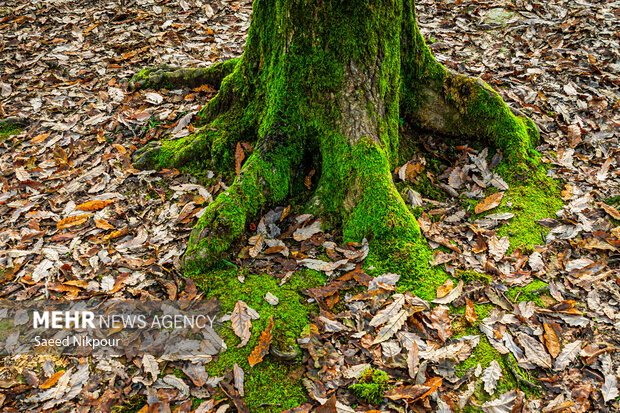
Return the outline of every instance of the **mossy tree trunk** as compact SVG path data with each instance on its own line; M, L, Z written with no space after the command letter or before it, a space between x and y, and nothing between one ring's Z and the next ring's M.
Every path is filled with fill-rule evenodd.
M304 160L311 159L321 168L311 204L320 213L339 218L345 239L359 241L365 236L378 240L399 239L414 243L421 242L419 226L392 182L391 170L395 165L399 148L399 119L404 118L426 128L450 135L463 135L488 141L500 149L513 167L522 169L533 163L531 147L538 131L529 119L513 114L496 92L480 80L451 73L434 59L417 26L413 0L255 0L246 49L240 58L213 68L214 78L221 83L219 93L198 113L206 127L195 135L142 151L136 163L140 166L177 167L189 164L212 164L221 169L233 169L236 142L252 142L254 149L230 188L210 205L192 233L184 261L187 266L203 268L213 264L244 231L248 219L267 206L286 202L293 194ZM156 79L171 82L184 78L192 83L200 76L209 79L210 68L194 75L178 71L159 74ZM144 72L137 82L148 83L148 72Z

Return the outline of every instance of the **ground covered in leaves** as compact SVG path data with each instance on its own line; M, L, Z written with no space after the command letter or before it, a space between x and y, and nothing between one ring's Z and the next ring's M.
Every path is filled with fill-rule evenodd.
M618 410L620 302L620 150L619 3L555 0L547 2L459 1L417 1L420 26L437 59L454 70L483 77L513 106L532 116L542 132L541 151L549 180L508 184L496 170L502 155L467 142L447 142L440 137L419 135L419 152L406 154L393 176L429 242L432 268L416 279L416 268L396 268L365 242L343 245L327 223L282 204L251 223L248 238L210 274L183 274L178 263L191 228L206 206L230 183L230 177L206 171L195 177L177 170L139 171L131 166L131 152L149 141L190 135L194 113L216 92L213 88L129 92L125 86L133 72L162 63L201 67L241 54L252 3L198 0L44 1L3 3L0 9L0 298L7 300L114 298L193 300L218 297L224 311L219 332L225 344L203 361L158 359L148 354L127 358L18 356L7 340L0 368L0 405L7 411L73 410L85 411L281 411L310 412L396 411L577 412ZM236 158L241 163L252 147L239 145ZM402 134L416 134L403 124ZM370 254L376 266L364 265ZM312 189L311 174L304 183Z

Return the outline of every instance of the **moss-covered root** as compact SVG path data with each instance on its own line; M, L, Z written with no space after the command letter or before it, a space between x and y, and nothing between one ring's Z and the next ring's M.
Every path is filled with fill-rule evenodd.
M188 270L205 270L212 266L244 231L248 216L255 215L268 199L267 188L259 174L265 165L261 165L262 161L254 154L229 189L220 195L211 203L194 228L191 233L187 249L183 257L183 265Z
M150 142L133 153L133 163L136 168L142 169L180 168L195 161L209 160L213 141L219 136L215 130L202 131L196 133L180 139L160 142Z
M396 239L411 241L419 241L421 237L420 229L414 216L409 210L393 183L386 151L379 144L366 137L352 147L351 160L351 169L347 174L353 178L353 185L348 184L348 192L343 204L345 209L342 213L343 217L343 232L346 240L357 241L368 235L381 242Z
M417 89L417 103L408 114L421 127L452 136L463 136L488 142L503 152L505 158L512 167L523 168L522 173L526 173L532 167L538 165L538 156L533 149L539 138L538 130L532 120L509 108L500 95L481 79L453 73L436 62L436 79L432 81L424 81Z
M135 90L147 88L156 89L170 89L186 87L194 88L205 84L209 84L218 89L222 81L225 77L232 73L237 65L239 58L236 58L204 68L187 68L173 67L165 65L150 69L145 69L135 74L128 83L129 90Z
M401 116L408 118L420 127L451 136L465 136L472 139L481 139L493 145L502 151L507 162L520 173L525 173L538 163L538 156L533 149L539 138L538 130L533 122L525 116L509 108L498 93L482 80L455 73L447 69L434 58L418 28L413 3L405 2L403 12L403 26L401 40L401 85L400 96Z
M239 238L244 231L248 217L255 216L268 203L280 203L289 196L293 167L299 163L302 150L296 143L300 141L289 136L280 141L276 138L283 136L278 128L274 127L273 132L266 135L261 143L248 160L230 188L218 196L201 217L192 231L183 260L184 267L188 270L205 270L221 259L222 255L229 250L233 242Z

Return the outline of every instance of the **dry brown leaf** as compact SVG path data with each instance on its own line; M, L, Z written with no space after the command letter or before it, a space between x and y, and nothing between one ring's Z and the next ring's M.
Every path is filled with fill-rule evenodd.
M317 170L313 169L305 176L304 180L304 184L307 189L310 190L312 186L312 177L315 175L316 171Z
M100 210L114 202L113 198L108 200L99 200L89 201L84 203L77 206L76 207L77 210L86 211L96 211Z
M261 334L260 339L258 344L251 353L248 358L248 362L251 367L261 362L268 353L272 340L272 331L274 324L274 316L272 315L269 320L268 326Z
M65 370L60 370L51 376L43 383L40 386L41 389L48 389L55 385L61 377L65 374Z
M250 330L252 325L251 322L252 317L250 313L250 310L246 303L238 299L231 316L232 327L234 332L241 340L241 341L238 347L242 347L247 344L251 336Z
M498 192L487 197L483 200L478 203L475 208L475 214L479 214L486 211L490 210L500 205L502 199L504 195L504 192Z
M454 287L454 283L451 279L447 279L442 285L437 288L437 298L442 298L446 296Z
M116 228L114 226L105 220L103 219L98 219L100 220L95 220L95 224L97 228L107 230Z
M599 202L598 205L608 214L613 218L617 220L620 220L620 213L617 209L602 202Z
M477 315L475 311L475 307L473 301L468 298L465 298L466 303L465 316L465 317L468 322L473 324L477 319Z
M561 352L559 340L552 326L548 323L543 323L544 332L543 337L545 345L550 354L555 359Z
M245 154L242 147L240 142L238 142L236 147L235 156L235 172L237 176L240 172L243 164L243 160L245 159Z
M30 143L33 144L37 144L42 142L46 140L50 135L50 133L42 133L44 134L40 134L30 140Z
M419 349L417 343L413 340L411 348L408 353L407 358L408 373L411 378L415 379L418 371L419 365Z
M579 126L575 124L572 124L568 126L568 137L569 145L571 148L575 148L581 141L581 130Z
M57 223L57 229L64 229L81 225L85 223L89 218L93 214L80 214L82 215L71 216L63 219Z

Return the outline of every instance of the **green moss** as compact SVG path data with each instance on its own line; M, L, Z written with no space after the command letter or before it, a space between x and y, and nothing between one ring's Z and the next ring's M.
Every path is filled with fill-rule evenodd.
M113 413L136 413L142 409L146 404L146 396L142 395L135 395L125 399L122 405L118 405L112 406L111 411Z
M549 285L543 281L536 279L535 280L523 287L515 287L511 288L506 292L506 296L512 301L523 302L531 301L541 307L546 307L545 298L549 299L550 297L548 290ZM546 289L548 293L544 293Z
M309 323L309 315L316 310L316 306L308 304L303 296L299 293L300 289L322 285L326 278L320 273L309 270L296 273L287 283L280 287L277 280L268 274L249 274L247 269L243 269L240 274L234 269L221 265L207 273L190 274L198 286L205 291L207 297L218 297L223 312L232 312L238 299L243 301L260 314L260 319L252 321L252 338L243 348L237 348L239 340L230 329L223 328L220 333L229 348L220 355L217 360L207 365L207 371L212 376L220 375L236 363L245 371L245 400L251 412L278 412L284 409L294 407L306 401L305 391L301 382L305 369L301 363L301 355L293 362L281 362L268 355L262 362L250 368L247 359L250 353L258 343L260 334L266 327L270 317L274 316L273 344L279 351L288 352L290 346L297 347L296 340ZM263 298L268 291L279 297L279 305L271 306ZM282 407L258 408L262 403L280 404ZM240 283L236 277L241 274L245 276L245 283Z
M432 258L432 251L429 246L424 243L414 243L403 240L392 240L372 245L365 266L367 273L372 276L378 276L385 273L393 273L401 275L398 285L399 292L410 291L415 295L426 300L436 299L436 287L442 284L449 278L447 273L438 267L433 267L429 263Z
M2 141L12 135L18 134L21 130L20 130L19 126L12 122L8 122L2 121L0 119L0 141Z
M488 284L492 281L492 277L489 275L484 273L480 273L474 270L469 270L465 271L461 270L457 272L457 278L462 279L465 284L474 281L480 281L486 284Z
M387 374L379 369L367 368L359 378L357 383L350 386L349 388L358 398L363 399L372 404L378 405L382 402L384 393L387 389L389 378Z
M543 227L537 224L538 220L555 216L555 214L563 205L560 194L560 190L556 182L548 178L536 179L518 183L510 182L510 188L505 194L500 206L485 213L472 217L474 219L491 214L506 212L511 212L515 214L513 218L509 220L509 224L501 226L497 231L499 237L507 236L511 239L509 253L519 246L525 248L545 244L542 235ZM507 207L510 202L511 207Z

